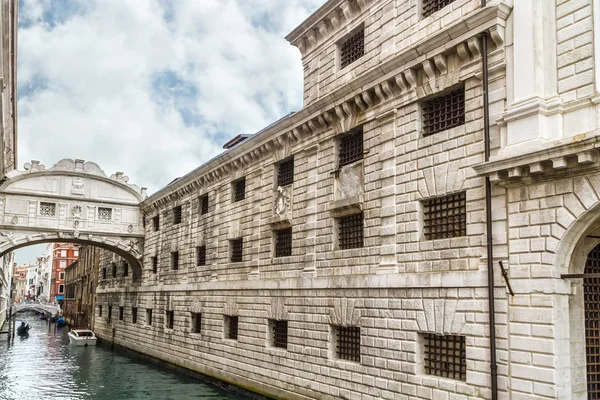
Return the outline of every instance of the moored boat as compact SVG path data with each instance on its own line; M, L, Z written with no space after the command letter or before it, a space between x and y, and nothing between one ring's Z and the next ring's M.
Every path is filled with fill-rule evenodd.
M68 334L70 343L76 346L96 346L97 339L95 335L92 331L88 330L71 330Z

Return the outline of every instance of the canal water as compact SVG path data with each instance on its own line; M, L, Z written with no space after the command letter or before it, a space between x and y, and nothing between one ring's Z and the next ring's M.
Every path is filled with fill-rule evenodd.
M199 399L221 400L244 399L204 382L149 363L116 349L112 351L109 346L83 347L70 347L67 332L67 326L55 331L54 326L38 319L35 313L17 314L17 326L23 320L27 321L32 327L28 336L24 338L15 335L14 343L7 341L7 334L0 334L0 400L11 400L32 399L36 400L55 399L75 400L79 399L118 400L127 399L176 400Z

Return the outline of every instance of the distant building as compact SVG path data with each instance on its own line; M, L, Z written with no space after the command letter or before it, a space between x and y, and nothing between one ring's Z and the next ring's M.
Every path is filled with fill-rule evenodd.
M13 298L15 302L19 302L23 301L26 297L27 289L27 272L29 265L21 266L14 265L13 278L13 286L14 284L13 293Z
M94 315L95 291L97 285L100 260L101 249L97 247L87 246L82 246L79 259L70 264L66 269L65 280L66 293L63 308L63 314L74 327L91 328L93 315Z
M38 273L38 281L36 289L37 295L39 300L46 302L50 301L50 291L52 272L54 243L50 243L46 248L45 252L41 257L37 257Z
M79 255L79 246L72 243L54 243L52 253L52 266L49 301L52 302L61 304L64 300L65 290L65 271L68 266L78 259Z

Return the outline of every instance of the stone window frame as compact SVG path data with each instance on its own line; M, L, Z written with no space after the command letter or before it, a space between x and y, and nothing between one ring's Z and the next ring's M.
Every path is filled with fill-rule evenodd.
M365 224L365 212L361 210L357 212L353 212L343 213L339 215L334 218L334 232L333 236L335 245L334 246L334 251L342 251L362 249L366 247L365 244L365 233L366 229ZM340 234L341 226L342 222L349 218L355 216L362 216L362 245L355 247L344 247L340 246Z
M355 62L360 60L364 58L367 53L365 44L366 30L364 21L358 24L336 42L335 46L336 48L335 54L336 54L335 58L336 70L340 71L352 66ZM359 57L354 59L350 62L346 64L343 64L343 48L346 43L360 33L362 30L363 54Z
M293 231L292 227L287 225L272 230L272 239L273 237L272 250L273 257L278 259L287 257L291 257L293 254ZM289 254L285 254L281 255L279 252L285 249L278 248L279 238L280 232L290 230L291 241L289 245L290 246L289 250Z
M245 176L235 180L231 182L231 202L236 203L242 201L246 199L247 183L246 177ZM243 183L243 194L240 188Z
M107 310L107 323L110 323L112 320L112 305L108 305Z
M171 253L170 251L171 266L171 270L179 270L180 264L180 256L179 251L172 251Z
M102 279L105 280L107 279L107 268L105 265L102 269Z
M430 332L419 332L417 336L417 353L419 357L417 361L418 373L422 375L444 379L455 382L466 382L466 378L468 370L467 359L466 353L468 345L466 336L458 334L441 334ZM428 367L427 352L428 345L426 344L428 339L427 337L437 337L442 338L449 337L456 338L461 338L463 347L462 361L464 370L459 378L444 376L441 374L436 374L435 368ZM446 352L441 355L447 354Z
M59 272L59 276L58 279L60 280L64 280L65 278L65 272Z
M452 85L432 94L419 99L416 103L417 116L416 125L417 131L420 139L430 137L434 137L438 134L462 127L467 123L466 118L467 109L466 106L467 102L466 95L466 86L465 81L461 81L456 84ZM460 124L452 126L443 130L432 132L425 132L425 112L424 108L427 103L440 98L450 95L462 89L462 94L464 102L463 107L463 122Z
M169 309L165 311L165 329L170 330L174 330L174 321L175 317L174 310L169 310Z
M224 315L223 331L223 335L224 339L234 341L239 341L239 315Z
M200 196L199 196L198 200L199 214L202 216L208 214L210 211L210 202L209 195L210 194L206 193Z
M364 125L358 125L340 134L335 136L335 171L339 172L343 166L354 165L360 162L364 162L365 145L364 132ZM362 139L362 145L361 156L351 161L343 161L341 155L342 149L345 140L354 135L360 135Z
M243 258L243 252L244 248L243 243L244 245L243 237L240 237L229 240L229 261L232 263L240 263L244 261ZM237 257L237 253L235 249L233 248L237 245L238 241L240 244L240 254L238 259ZM234 256L236 256L235 260Z
M190 325L190 329L191 333L196 334L201 334L202 332L202 313L200 312L192 312L191 315Z
M145 325L148 326L152 326L153 318L153 309L151 308L146 308L146 316Z
M41 201L39 203L38 215L46 217L52 217L56 216L56 208L57 204L53 202L49 202ZM48 213L51 209L52 213Z
M286 158L276 163L275 174L274 173L275 181L275 188L280 187L284 187L288 186L293 185L295 178L295 159L293 155ZM285 176L282 177L282 166L288 167L287 166L291 165L291 179L289 182L282 179L287 177Z
M119 319L120 321L124 321L124 308L123 306L119 306Z
M330 357L334 360L339 362L350 363L360 365L362 362L363 348L362 341L364 333L362 327L358 325L347 325L329 324L330 338L329 342L330 346ZM340 355L339 348L340 342L339 344L340 338L339 334L341 329L358 329L359 338L358 349L358 360L345 358L345 355Z
M122 264L123 266L123 272L122 276L125 277L127 277L129 274L129 263L125 261L124 260Z
M111 262L112 270L112 277L115 278L117 277L117 265L114 261L112 264Z
M196 247L196 266L206 266L207 264L207 247L205 244Z
M98 316L100 319L103 315L103 306L104 305L100 304L98 306Z
M152 273L155 274L158 272L158 267L159 263L158 261L158 257L156 254L155 256L151 256L152 269Z
M183 221L183 212L182 205L178 205L172 208L173 224L174 225L178 225L182 223Z
M132 307L132 324L137 324L138 308L139 307Z
M160 216L158 215L156 215L152 217L152 226L153 232L158 232L160 229Z
M442 195L438 195L425 198L419 199L418 203L419 221L419 235L422 241L449 240L456 238L467 237L469 236L468 225L468 206L469 204L466 190L463 190L455 192L447 193ZM460 195L464 196L464 209L465 207L464 216L464 235L450 236L431 238L427 236L426 229L426 218L425 214L426 212L427 202L437 199L442 199L448 197L455 196Z
M64 294L65 290L64 289L65 285L63 284L59 284L58 287L58 291L57 289L58 294Z
M277 349L287 350L289 342L289 321L287 320L268 319L267 325L269 333L269 341L268 343L270 347ZM281 333L277 331L282 329L283 325L285 325L285 343L281 342Z
M419 6L418 13L420 19L424 19L436 14L438 12L452 4L455 0L420 0L418 3L418 8ZM428 10L427 3L432 3L432 10Z

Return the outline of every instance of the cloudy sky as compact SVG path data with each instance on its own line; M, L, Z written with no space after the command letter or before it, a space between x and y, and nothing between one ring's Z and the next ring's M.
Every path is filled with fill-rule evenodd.
M291 111L300 109L302 101L302 69L299 51L285 41L284 36L326 0L19 0L18 94L19 130L18 154L19 166L33 158L48 166L63 158L77 158L96 161L108 175L120 170L130 177L130 183L148 187L150 194L221 152L223 143L238 133L253 133ZM17 253L17 262L33 260L32 248Z

